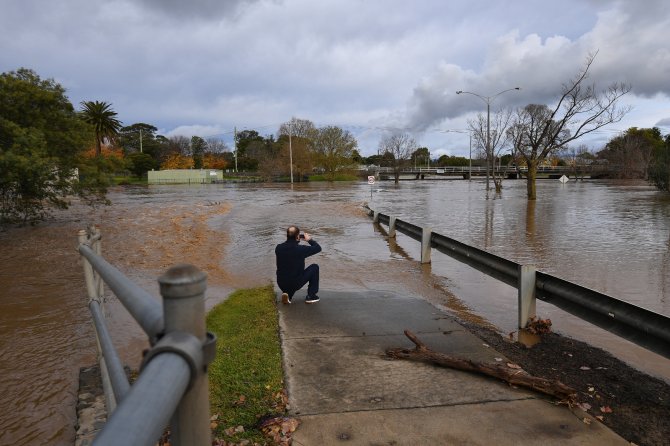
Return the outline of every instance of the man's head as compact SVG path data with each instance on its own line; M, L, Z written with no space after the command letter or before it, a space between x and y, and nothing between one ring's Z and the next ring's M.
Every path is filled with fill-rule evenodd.
M299 228L296 226L289 226L287 230L287 240L299 240L299 236L300 232Z

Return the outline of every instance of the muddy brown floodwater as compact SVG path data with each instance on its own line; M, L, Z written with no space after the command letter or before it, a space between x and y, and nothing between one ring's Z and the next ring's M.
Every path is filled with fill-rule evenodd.
M0 233L0 445L72 444L78 369L95 361L93 332L86 304L81 263L76 252L76 233L90 223L99 224L103 235L103 255L136 282L158 296L156 278L174 263L192 263L209 273L207 303L210 308L235 289L267 284L274 279L274 245L283 240L285 227L294 223L314 235L324 249L315 259L321 266L323 289L352 290L387 290L419 296L472 322L506 333L516 330L516 290L436 252L431 265L419 265L419 244L403 235L388 241L364 213L360 205L366 201L374 208L518 262L532 263L542 270L664 314L670 314L670 197L639 183L590 182L561 184L556 181L539 181L537 203L528 204L524 197L525 183L507 180L502 196L486 198L481 181L404 181L398 188L391 183L365 184L243 185L122 187L109 193L113 206L91 209L75 203L69 211L58 212L52 220L34 227L12 228ZM556 330L603 348L646 372L670 381L670 362L540 302L538 314L552 319ZM146 342L133 321L110 294L107 305L108 321L116 346L127 365L136 366Z

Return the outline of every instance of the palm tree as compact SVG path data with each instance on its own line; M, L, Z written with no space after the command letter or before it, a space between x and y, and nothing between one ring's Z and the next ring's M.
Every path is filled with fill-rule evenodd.
M103 140L108 139L113 139L117 134L122 125L120 121L114 117L118 114L111 109L111 105L105 102L95 101L83 101L81 104L83 108L81 112L82 119L94 127L96 139L96 156L101 155L101 148Z

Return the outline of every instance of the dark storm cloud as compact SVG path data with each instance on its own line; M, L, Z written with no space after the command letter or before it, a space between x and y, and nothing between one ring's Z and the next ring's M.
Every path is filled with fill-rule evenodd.
M591 68L589 80L602 90L614 81L632 85L631 94L625 99L634 100L632 96L651 97L659 93L670 97L670 54L665 39L659 39L670 27L670 17L667 13L667 4L663 1L647 1L644 8L629 2L609 2L595 1L594 4L601 8L597 13L597 20L593 28L575 39L558 35L545 38L533 33L525 36L514 30L497 38L486 53L485 62L476 70L465 70L461 65L444 63L415 87L410 103L408 120L413 127L426 128L436 123L486 109L486 103L470 95L456 95L455 90L466 90L489 96L508 88L520 86L521 92L504 94L494 101L495 107L508 106L530 103L551 103L557 99L562 85L572 79L583 66L588 55L597 52L597 56Z
M216 20L233 16L242 12L244 8L252 4L259 2L261 0L159 0L138 0L147 9L151 11L157 11L175 19L192 18L210 20Z

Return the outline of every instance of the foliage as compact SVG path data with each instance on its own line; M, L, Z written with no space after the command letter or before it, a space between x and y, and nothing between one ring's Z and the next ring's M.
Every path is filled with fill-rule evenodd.
M105 102L95 101L85 101L81 103L82 107L81 116L83 120L94 127L96 147L96 155L100 155L102 145L105 141L112 142L117 135L119 130L122 126L120 121L116 119L117 113L111 109L111 105Z
M194 167L193 163L193 159L189 156L185 156L178 153L174 153L167 156L159 168L164 169L189 169Z
M66 197L71 194L77 194L91 203L106 202L104 195L109 179L107 174L110 163L85 157L86 141L93 139L93 129L80 119L65 94L64 88L52 79L43 80L32 70L22 68L14 72L1 73L0 78L0 222L35 222L48 216L50 208L66 208L68 204Z
M195 169L199 169L203 168L203 160L204 154L207 148L206 141L202 138L198 136L192 136L191 141L191 151L193 159L193 166Z
M205 153L203 159L203 167L209 169L215 169L224 170L228 167L228 163L222 153Z
M654 159L649 171L649 179L659 190L666 191L670 191L670 135L666 135L663 147L659 147L654 157Z
M646 128L640 129L635 127L631 127L623 134L616 137L609 141L604 149L597 153L598 159L606 159L610 164L617 166L616 173L617 177L622 178L649 178L649 170L656 154L660 153L664 145L664 141L659 128Z
M134 174L137 178L144 176L148 171L157 168L155 161L149 154L143 153L132 153L127 156L129 162L128 166L128 170Z
M448 166L469 166L469 159L464 157L453 156L445 155L441 155L437 161L437 165L441 167Z
M430 162L430 152L428 148L424 147L420 147L414 151L411 155L411 159L413 160L413 164L420 167L423 166L428 167Z
M585 85L590 67L596 55L590 55L583 68L569 83L563 85L562 94L553 108L540 104L530 104L518 110L507 133L513 143L515 150L525 161L528 167L527 182L527 195L529 200L536 200L536 188L535 183L537 168L549 155L560 150L571 142L585 135L612 123L620 121L630 109L619 105L619 99L630 91L630 86L614 83L603 91L597 91L594 85Z
M345 173L337 173L332 177L320 174L315 175L311 175L308 177L309 181L316 181L314 182L323 181L356 181L360 179L356 175Z
M315 153L316 161L325 171L326 176L329 180L333 180L338 169L351 164L351 158L352 152L357 146L357 142L353 135L348 131L336 126L327 126L318 129L316 136L311 145Z
M380 151L384 153L384 157L393 169L394 173L394 180L396 184L399 182L400 171L407 163L411 156L417 149L417 143L408 133L393 133L383 137L379 144Z
M215 435L230 441L245 438L263 443L263 437L259 427L262 417L285 413L285 398L283 390L283 377L274 290L271 285L261 288L236 291L226 300L212 309L207 316L207 327L217 336L216 357L209 367L210 395L211 412L216 420ZM243 432L234 432L237 426L243 426Z

